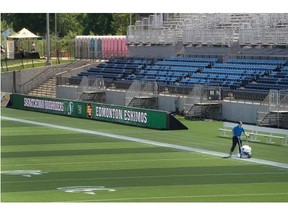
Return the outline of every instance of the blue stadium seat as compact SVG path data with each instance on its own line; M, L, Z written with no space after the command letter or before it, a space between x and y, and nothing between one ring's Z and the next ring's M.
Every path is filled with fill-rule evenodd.
M288 89L288 66L282 65L280 70L274 70L277 68L277 64L287 64L287 61L282 60L264 61L261 59L233 59L228 59L224 64L219 62L217 58L179 57L172 57L160 60L134 59L112 59L104 63L102 63L78 74L78 80L83 76L99 75L104 77L105 79L126 81L130 83L134 80L138 80L143 79L156 81L164 85L191 86L195 84L217 84L226 89L251 89L257 91L266 91L270 89ZM71 77L76 80L76 77Z

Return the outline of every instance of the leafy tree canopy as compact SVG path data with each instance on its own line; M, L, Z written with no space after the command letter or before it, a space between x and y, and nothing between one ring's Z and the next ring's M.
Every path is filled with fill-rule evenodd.
M130 14L126 13L110 14L112 13L62 13L56 14L52 13L49 14L50 28L50 34L55 33L55 18L57 21L57 34L60 38L75 35L88 35L92 34L97 35L126 35L128 25L130 24ZM6 27L10 27L16 32L20 31L24 27L28 29L32 32L41 36L44 36L46 33L46 13L2 13L1 16L1 32L5 30ZM133 23L135 23L135 16L133 13Z

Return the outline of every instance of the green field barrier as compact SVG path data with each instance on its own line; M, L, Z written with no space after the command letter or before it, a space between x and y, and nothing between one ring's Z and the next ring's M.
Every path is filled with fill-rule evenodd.
M10 106L17 109L28 110L40 112L44 112L53 114L57 114L67 116L77 117L123 124L156 129L163 129L167 130L178 129L187 129L185 126L172 116L164 111L145 109L132 107L112 105L100 103L94 103L81 101L76 101L59 99L40 97L29 96L17 94L12 94L10 101Z

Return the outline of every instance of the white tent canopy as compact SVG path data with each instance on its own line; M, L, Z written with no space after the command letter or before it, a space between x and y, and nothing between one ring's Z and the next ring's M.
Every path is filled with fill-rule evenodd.
M28 29L24 28L23 29L16 33L8 36L7 37L8 40L6 41L7 45L7 58L11 59L18 58L22 58L28 56L28 57L32 55L34 59L35 58L39 58L39 54L36 50L35 44L34 41L43 38L40 36L38 36L28 30ZM33 40L32 44L29 42ZM31 48L32 45L32 50Z
M23 29L16 33L9 36L7 37L10 39L26 39L24 38L31 39L37 39L39 38L40 40L41 36L38 36L28 30L29 29L23 28Z

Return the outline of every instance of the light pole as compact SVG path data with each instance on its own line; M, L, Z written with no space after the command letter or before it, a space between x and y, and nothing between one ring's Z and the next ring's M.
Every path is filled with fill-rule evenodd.
M59 57L58 43L57 38L58 38L57 31L57 13L55 13L55 50L56 56L58 63L59 64L60 64Z
M128 25L132 25L132 14L130 12L130 24Z
M47 30L46 31L47 47L47 59L46 64L47 66L51 65L50 58L50 34L49 19L49 13L47 13L46 16L46 26Z

